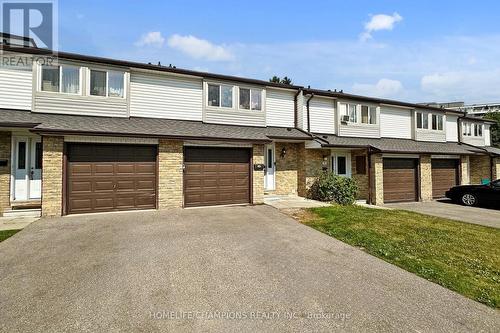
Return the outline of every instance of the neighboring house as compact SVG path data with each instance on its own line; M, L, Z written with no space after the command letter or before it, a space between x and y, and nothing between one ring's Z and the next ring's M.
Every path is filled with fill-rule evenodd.
M442 107L459 111L464 112L469 116L478 117L482 117L486 114L490 112L500 112L500 103L488 103L470 104L466 104L463 102L452 102L450 103L430 103L427 105L434 105L432 106Z
M462 112L396 101L365 97L250 79L59 52L59 65L52 67L37 64L0 68L0 213L24 207L40 208L43 216L123 210L253 203L262 203L265 193L304 196L313 178L326 169L357 180L360 187L359 198L377 205L392 201L416 201L442 197L446 189L456 184L478 183L483 179L497 178L500 171L499 151L489 147L489 121L465 118ZM42 55L48 51L31 47L22 48L4 47L4 51L13 55Z

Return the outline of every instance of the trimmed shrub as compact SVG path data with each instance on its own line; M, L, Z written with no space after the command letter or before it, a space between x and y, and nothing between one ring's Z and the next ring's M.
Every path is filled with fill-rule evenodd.
M354 179L336 175L331 172L326 172L319 175L310 188L308 192L308 197L315 200L326 202L333 202L342 205L352 205L356 200L358 191L358 187Z

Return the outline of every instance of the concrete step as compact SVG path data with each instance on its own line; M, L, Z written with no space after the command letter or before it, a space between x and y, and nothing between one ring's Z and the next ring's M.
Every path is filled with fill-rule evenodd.
M40 217L41 215L41 209L39 208L34 208L30 209L8 209L3 212L3 217L15 218L20 217Z

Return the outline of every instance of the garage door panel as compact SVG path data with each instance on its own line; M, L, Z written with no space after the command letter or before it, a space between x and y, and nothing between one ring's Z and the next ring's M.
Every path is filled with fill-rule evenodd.
M458 169L459 161L455 159L431 159L432 171L432 190L433 198L441 198L445 197L445 192L454 186L458 185Z
M67 210L68 214L75 213L99 212L134 209L156 208L156 146L71 144L68 148Z
M413 201L418 201L416 182L417 184L417 164L415 159L395 159L383 158L383 178L384 198L384 202Z
M250 170L250 153L248 149L234 148L210 148L188 147L185 151L185 169L184 180L185 206L192 206L215 205L242 203L248 203L250 200L250 178L249 174Z

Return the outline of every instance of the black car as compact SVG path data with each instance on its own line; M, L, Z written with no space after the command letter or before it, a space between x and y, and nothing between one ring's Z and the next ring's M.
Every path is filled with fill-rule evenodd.
M496 207L500 207L500 179L485 185L466 185L456 186L452 188L445 193L446 197L457 203L459 203L467 206L486 205L492 205Z

